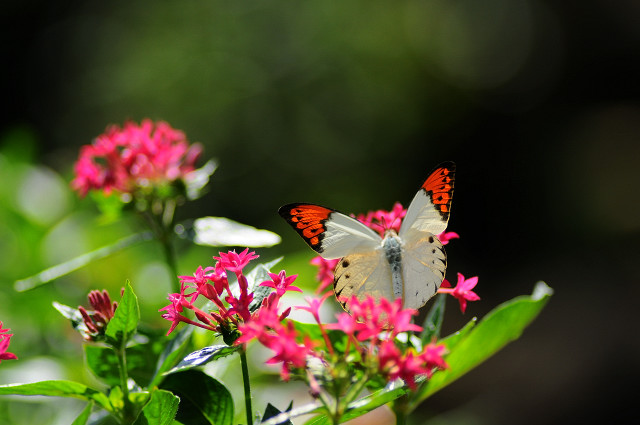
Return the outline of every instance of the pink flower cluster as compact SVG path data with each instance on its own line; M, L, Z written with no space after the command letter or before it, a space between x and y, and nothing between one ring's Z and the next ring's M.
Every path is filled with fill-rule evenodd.
M179 276L181 283L181 292L168 295L171 304L161 309L163 318L172 322L167 335L171 333L181 321L186 323L213 331L230 333L235 329L243 332L249 329L245 326L260 317L265 317L277 310L279 300L286 291L302 291L292 284L297 276L286 276L284 270L277 274L269 273L271 279L259 285L276 289L268 297L264 298L259 309L252 313L250 307L254 299L254 294L250 292L248 282L243 270L249 262L259 257L253 252L249 252L248 248L240 253L233 251L226 253L220 253L220 257L213 257L216 263L213 267L205 267L199 266L193 276ZM214 303L218 310L206 312L193 305L200 295ZM238 280L239 294L234 294L229 286L228 273L234 273ZM186 317L183 313L185 309L193 312L197 321ZM289 310L279 316L281 321L289 314Z
M360 354L361 362L364 367L374 367L373 373L379 373L389 380L403 379L411 388L415 388L415 378L420 375L431 376L435 370L448 367L442 357L445 352L444 345L429 344L420 354L410 349L403 353L395 344L398 334L409 331L422 331L421 327L411 323L412 316L418 313L414 310L402 310L400 300L393 302L383 299L377 301L371 296L362 301L354 297L348 301L352 315L343 312L337 317L338 323L323 325L320 320L319 313L320 306L330 294L326 293L321 299L307 299L309 307L295 307L311 313L318 325L324 341L324 350L320 348L321 342L312 340L296 331L291 321L282 324L283 316L270 308L262 309L251 322L241 325L240 329L243 334L235 343L244 343L254 338L276 354L266 362L271 364L282 363L281 376L284 380L288 380L292 371L304 369L310 357L315 358L323 362L326 368L338 367L329 363L336 360L344 361L344 356L334 356L335 350L326 330L337 330L343 332L347 338L346 354L354 347ZM321 387L313 376L307 373L312 388L319 392ZM326 376L333 376L329 371Z
M402 220L405 216L407 211L400 203L396 202L390 211L381 210L371 211L366 214L358 214L355 218L378 233L383 237L386 231L391 229L398 232L401 226ZM318 267L318 271L316 278L320 284L316 292L322 293L333 284L335 268L340 259L326 260L320 256L316 256L311 260L311 264ZM450 240L459 238L458 234L454 232L443 232L437 236L443 245L448 244Z
M79 305L78 310L82 316L86 330L82 332L85 340L92 341L97 341L101 339L105 332L107 324L113 317L118 304L117 302L112 302L107 291L91 290L88 296L89 302L93 310L88 310Z
M412 316L417 315L418 311L411 309L402 309L402 304L400 299L391 302L383 298L377 301L371 295L360 301L355 296L348 300L348 306L352 314L342 313L338 316L338 323L325 326L330 329L339 329L349 336L349 341L355 344L363 358L374 355L378 365L378 371L390 381L400 378L412 389L416 388L415 380L417 376L423 375L430 378L437 369L444 369L448 367L442 357L446 351L444 345L429 344L419 353L410 348L403 352L396 344L396 338L400 333L410 331L420 332L423 328L412 323Z
M9 347L11 337L14 335L9 333L11 329L3 329L3 324L0 320L0 362L3 360L12 360L17 359L17 356L13 353L7 351Z
M108 127L105 133L98 136L92 144L83 146L80 151L79 158L74 167L75 177L71 185L83 197L91 190L101 190L108 194L114 191L125 193L132 193L137 189L174 181L183 177L194 169L194 165L202 150L199 144L189 145L183 132L174 129L165 122L155 122L145 118L139 126L133 122L127 122L122 129L115 125Z

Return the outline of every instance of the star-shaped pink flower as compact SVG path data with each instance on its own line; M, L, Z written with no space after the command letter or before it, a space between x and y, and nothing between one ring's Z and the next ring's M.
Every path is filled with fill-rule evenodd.
M481 299L475 292L471 291L477 284L478 280L478 276L467 279L460 273L458 273L458 281L455 288L451 288L450 283L445 279L438 291L440 293L447 293L458 299L462 313L464 313L467 305L467 301L476 301Z

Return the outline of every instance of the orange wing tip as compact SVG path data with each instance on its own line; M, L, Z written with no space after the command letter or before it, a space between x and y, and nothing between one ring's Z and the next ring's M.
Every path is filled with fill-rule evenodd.
M438 210L445 220L450 212L454 183L456 165L452 162L447 162L445 163L441 164L431 173L422 186L426 193L430 198L432 203Z
M289 204L279 208L279 213L298 233L312 249L319 253L323 251L321 243L326 228L325 223L329 216L333 211L331 209L312 204Z

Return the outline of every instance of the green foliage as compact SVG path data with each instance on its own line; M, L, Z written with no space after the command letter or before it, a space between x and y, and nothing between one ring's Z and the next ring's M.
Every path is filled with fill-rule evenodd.
M504 303L495 308L472 329L470 327L447 344L450 353L445 357L450 369L436 373L420 390L415 396L414 404L419 403L434 393L445 387L494 354L508 343L519 338L523 331L535 318L546 304L552 294L552 290L542 282L538 282L531 296L520 296Z
M140 317L140 313L137 298L129 282L125 284L125 290L112 319L109 322L106 329L106 336L109 343L115 347L124 346L136 331Z
M233 401L230 393L225 386L215 379L200 371L194 370L185 371L168 375L161 385L161 388L169 391L180 398L180 408L175 419L183 423L197 425L204 424L231 425L234 417L234 410Z
M85 425L89 419L94 403L93 401L90 401L86 406L81 413L74 421L71 425Z
M423 324L423 331L421 335L421 340L423 345L427 344L435 338L435 339L439 338L443 320L447 295L445 294L439 294L435 297L435 301Z
M237 352L242 348L240 346L215 345L217 346L211 346L192 352L185 357L173 368L166 374L180 372L197 367L202 366L212 361L228 356Z
M173 423L177 412L180 399L170 392L162 390L154 390L148 403L143 407L143 413L133 425L168 425Z
M9 384L0 386L0 395L24 395L31 396L35 395L65 397L70 397L94 401L103 408L108 411L114 411L109 399L105 394L80 383L69 381L40 381L40 382L25 384Z

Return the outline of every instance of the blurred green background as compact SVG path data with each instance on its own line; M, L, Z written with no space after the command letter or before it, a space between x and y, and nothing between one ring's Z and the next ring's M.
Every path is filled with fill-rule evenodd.
M425 403L414 423L449 424L548 424L592 421L623 422L633 417L634 391L629 391L640 377L637 302L640 291L640 193L636 187L640 181L640 7L636 1L447 0L268 2L192 1L82 2L11 1L2 3L2 111L0 126L0 318L15 334L10 348L21 360L0 364L0 383L57 378L92 380L80 367L81 341L51 306L52 299L73 306L85 303L88 289L107 288L114 294L130 278L143 306L143 319L159 328L166 326L155 312L164 305L170 278L156 244L142 244L33 291L14 293L13 281L122 237L141 227L133 218L101 226L91 200L80 200L67 188L78 149L103 131L107 124L149 118L166 121L206 147L204 158L215 157L220 163L207 196L179 210L179 217L224 216L281 234L282 245L258 251L264 260L287 254L287 272L301 274L302 285L311 288L313 272L306 264L313 254L277 214L279 205L303 200L330 206L351 214L389 207L397 200L406 206L431 168L446 159L459 165L450 228L462 237L448 245L448 277L478 275L480 302L472 304L463 317L451 299L445 326L450 333L475 315L481 316L501 302L530 291L537 280L545 280L557 294L520 340ZM3 398L0 402L2 423L68 423L81 411L80 403ZM207 265L218 250L180 245L180 273L189 274L200 264Z

